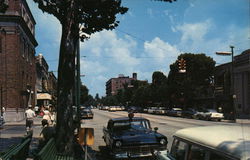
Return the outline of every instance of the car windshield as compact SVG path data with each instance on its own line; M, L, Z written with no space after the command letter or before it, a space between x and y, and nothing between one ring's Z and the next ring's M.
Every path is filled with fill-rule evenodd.
M91 113L91 111L89 110L84 110L81 112L86 113Z
M123 121L115 122L113 126L113 130L116 131L132 130L145 130L150 129L150 125L148 121L144 120L140 121Z

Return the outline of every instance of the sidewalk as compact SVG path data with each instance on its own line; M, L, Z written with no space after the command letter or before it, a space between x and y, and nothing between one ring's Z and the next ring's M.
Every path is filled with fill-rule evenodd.
M250 126L250 119L236 119L236 123L241 124L249 124Z
M25 120L21 120L23 121L15 122L7 122L1 130L0 128L0 152L3 151L12 145L20 143L21 140L26 134ZM33 135L30 149L32 150L35 146L36 147L41 130L41 118L35 118L34 120L33 131Z

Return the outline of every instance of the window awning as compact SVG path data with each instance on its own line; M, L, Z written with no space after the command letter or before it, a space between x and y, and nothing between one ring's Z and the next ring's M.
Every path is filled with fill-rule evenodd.
M51 100L52 98L52 96L48 93L37 93L37 100Z

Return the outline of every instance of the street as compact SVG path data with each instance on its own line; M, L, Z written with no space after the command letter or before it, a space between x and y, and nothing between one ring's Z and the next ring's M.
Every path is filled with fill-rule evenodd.
M190 119L175 117L170 117L162 115L156 115L141 113L135 113L135 116L139 117L143 117L149 119L151 123L151 128L157 127L159 128L158 132L167 136L168 140L168 148L169 150L173 140L172 136L175 132L180 129L190 127L200 126L217 125L235 125L234 123L224 122L210 121L206 121ZM109 119L112 118L123 117L127 116L127 111L112 112L101 110L93 109L94 114L94 118L92 119L82 120L82 127L92 127L94 128L95 140L94 144L92 147L93 150L97 151L97 156L100 160L104 160L109 159L108 154L108 152L105 146L105 143L102 138L103 134L102 130L104 126L106 126Z

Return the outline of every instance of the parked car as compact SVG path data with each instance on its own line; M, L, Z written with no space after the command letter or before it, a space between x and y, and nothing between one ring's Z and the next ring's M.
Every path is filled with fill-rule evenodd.
M225 118L224 117L223 113L219 113L214 109L203 109L199 110L196 114L195 118L197 119L206 120L216 120L220 121Z
M155 114L159 114L163 115L167 113L167 111L165 107L159 107L157 108L156 108L154 112Z
M185 118L195 118L197 114L197 110L196 110L192 108L189 108L182 110L182 112L181 116Z
M117 110L116 106L110 106L108 110L108 111L113 112L115 112Z
M142 110L143 113L148 113L148 108L143 108L143 112Z
M128 117L114 118L109 120L107 126L102 129L104 134L103 138L106 144L110 151L110 155L114 158L123 158L138 157L151 156L156 151L166 150L167 144L167 137L157 132L157 126L154 132L151 128L150 121L142 117L136 117L130 116Z
M224 117L223 113L220 113L218 112L214 109L209 109L207 110L210 115L209 116L208 120L215 120L220 121L225 118Z
M168 151L162 151L158 152L157 156L157 160L250 160L250 127L242 125L221 125L219 126L206 126L190 128L182 129L176 132L173 137L174 137L170 152Z
M182 113L182 109L180 108L173 108L169 110L168 109L167 114L168 116L172 116L181 117Z
M80 110L80 118L83 119L89 119L87 118L93 119L94 115L92 111L89 109L84 109Z
M102 110L108 110L109 108L109 106L104 106L103 105Z
M137 106L132 106L128 107L128 112L130 112L137 113L142 112L142 108Z
M155 114L157 109L157 107L151 107L149 108L148 109L148 113L153 114Z

